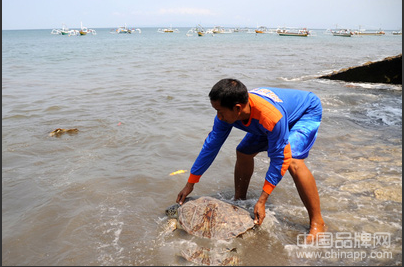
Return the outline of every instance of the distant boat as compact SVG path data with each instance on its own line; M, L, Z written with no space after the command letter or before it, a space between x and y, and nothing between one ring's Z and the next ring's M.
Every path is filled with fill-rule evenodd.
M62 29L53 29L51 32L51 34L64 35L75 35L75 30L69 30L69 28L67 28L65 24L62 24Z
M368 32L364 30L360 30L358 31L354 31L353 34L355 35L372 36L378 36L385 35L385 32L380 30L381 31L378 31Z
M196 31L198 35L199 37L200 35L200 37L205 35L206 33L206 31L199 23L197 27L196 26Z
M68 28L67 28L65 24L62 24L61 34L64 35L69 35L69 33L70 33Z
M302 37L306 37L309 35L309 31L305 28L289 28L285 27L281 29L279 27L276 31L276 33L280 36L291 36Z
M353 31L352 33L349 29L334 29L336 30L331 30L332 35L334 36L347 37L351 37L353 35Z
M255 33L260 34L265 34L274 33L274 31L269 29L265 26L262 26L258 27L255 31Z
M157 32L162 33L179 33L179 30L177 29L173 29L171 25L169 28L162 28L164 29L160 28L158 29Z
M398 30L400 31L393 31L392 34L395 35L402 35L402 30Z
M376 36L385 35L385 32L380 29L378 30L380 31L366 31L366 30L361 28L361 25L359 25L359 29L354 31L353 34L356 35L372 36Z
M111 30L110 33L115 34L115 33L118 34L128 34L137 33L135 32L141 33L141 30L139 28L135 28L129 29L126 24L126 22L124 26L117 27L119 28L113 29Z
M216 34L218 34L233 33L233 31L229 29L225 29L224 27L220 26L214 26L214 28L213 29L209 29L205 32L207 33Z
M368 32L355 32L357 31L353 32L353 34L358 35L363 35L372 36L370 35L376 36L385 35L385 32L384 31Z
M92 29L87 29L87 28L82 26L82 22L81 24L81 29L79 30L73 30L75 29L69 30L64 23L63 25L62 23L62 29L53 29L51 32L51 34L64 35L72 36L85 35L88 33L90 33L94 35L96 34L96 31Z
M89 32L88 31L87 27L83 27L82 22L81 23L81 27L80 32L79 30L80 35L85 35Z
M196 27L190 29L186 34L188 37L195 35L193 34L197 34L200 37L204 36L207 32L199 23ZM213 34L211 31L210 33L213 35Z
M81 30L80 28L79 33L81 36L86 35L89 33L93 34L94 36L96 33L96 31L92 29L88 29L87 27L83 27L82 22L81 23Z

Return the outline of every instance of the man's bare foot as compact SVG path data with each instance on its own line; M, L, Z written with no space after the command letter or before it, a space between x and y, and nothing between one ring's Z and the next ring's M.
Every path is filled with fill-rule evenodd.
M318 234L326 231L327 229L325 223L311 223L311 225L309 233L307 236L306 240L306 244L312 244L312 242L316 241L317 237Z

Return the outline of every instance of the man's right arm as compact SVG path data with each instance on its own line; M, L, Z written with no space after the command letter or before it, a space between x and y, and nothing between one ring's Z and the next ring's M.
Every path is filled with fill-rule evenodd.
M189 177L188 181L184 188L178 194L176 202L181 205L184 201L187 195L189 195L193 190L194 184L198 182L203 173L207 170L214 160L224 142L227 138L233 126L219 120L216 115L212 131L209 134L205 141L201 151L194 163L191 169L191 173Z

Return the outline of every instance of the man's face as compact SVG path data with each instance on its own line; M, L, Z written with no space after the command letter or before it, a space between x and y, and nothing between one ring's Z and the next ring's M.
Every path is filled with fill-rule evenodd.
M220 105L220 101L219 100L217 101L211 101L211 104L213 108L217 111L217 115L220 120L230 124L234 123L238 118L240 111L240 109L239 105L235 105L232 110L228 108Z

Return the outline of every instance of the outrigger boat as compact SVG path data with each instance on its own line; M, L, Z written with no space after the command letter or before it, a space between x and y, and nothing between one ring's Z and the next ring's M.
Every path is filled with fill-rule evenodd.
M268 28L264 26L262 26L258 27L255 31L255 33L260 34L267 34L274 33L274 31L269 29Z
M188 31L186 34L188 37L192 36L196 33L199 37L203 36L207 33L203 27L199 24L197 26L189 30Z
M281 29L278 28L276 31L276 33L280 36L293 36L302 37L306 37L309 35L309 31L305 28L300 29L288 28L285 27Z
M200 36L200 37L205 35L206 32L204 28L199 24L198 25L196 28L196 33L197 31L198 36Z
M363 30L359 31L354 31L353 34L355 35L370 36L378 36L385 35L385 32L384 31L368 32L367 32Z
M141 31L138 27L137 29L135 28L131 29L127 28L127 26L125 22L125 26L121 26L115 29L112 29L110 32L110 33L115 34L115 33L118 34L131 34L136 32L141 33Z
M351 37L353 35L353 31L352 33L349 29L337 29L335 30L331 30L332 35L334 36L347 37Z
M51 32L51 34L64 35L72 36L85 35L88 33L90 33L94 35L96 34L96 31L92 29L87 29L87 28L82 26L82 22L81 24L81 29L79 30L69 30L64 23L63 25L62 23L62 29L53 29Z
M75 31L73 29L73 32L68 29L65 24L62 24L62 29L53 29L51 32L51 34L66 35L73 35L71 34Z
M361 35L372 36L376 36L385 35L385 32L384 31L372 32L365 32L361 31L363 32L354 32L355 35Z
M157 31L157 32L162 33L179 33L179 30L177 29L173 29L171 25L169 28L165 28L163 29L159 28Z
M207 30L206 33L219 34L229 33L233 33L233 31L231 30L227 30L221 26L214 26L214 28L212 29Z
M60 33L62 34L60 35L69 35L70 34L70 30L67 28L65 24L62 24L62 28Z
M81 30L80 28L79 33L81 36L86 35L88 34L86 33L92 33L90 34L96 35L96 31L92 29L88 29L87 27L83 27L82 25L82 21L81 23Z
M378 30L380 31L376 31L368 32L364 29L361 29L361 25L359 25L359 29L358 30L353 32L354 35L359 35L372 36L376 36L385 35L385 32L380 29Z

